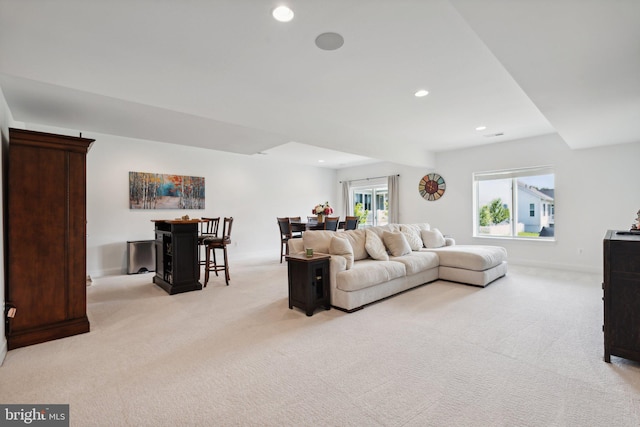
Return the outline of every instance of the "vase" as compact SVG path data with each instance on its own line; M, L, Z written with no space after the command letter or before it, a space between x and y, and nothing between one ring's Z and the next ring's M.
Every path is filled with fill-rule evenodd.
M320 214L318 214L317 217L317 222L319 223L323 223L324 221L324 215Z

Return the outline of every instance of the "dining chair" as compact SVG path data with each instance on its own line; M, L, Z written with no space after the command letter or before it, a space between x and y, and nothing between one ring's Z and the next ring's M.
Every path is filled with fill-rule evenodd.
M206 244L205 275L204 287L206 287L209 279L210 272L214 272L218 276L218 271L225 271L225 283L228 287L230 278L228 261L227 246L231 244L231 233L233 222L233 217L225 217L223 223L222 237L208 237L203 240ZM223 252L224 263L220 264L217 262L215 250L220 248Z
M324 224L324 230L335 231L337 231L339 220L340 217L325 217Z
M345 224L344 229L347 230L353 230L357 229L359 220L359 217L355 216L346 216L345 219Z
M291 229L292 238L293 237L302 237L302 230L300 229L296 229L292 224ZM289 217L290 223L301 223L301 218L302 217L299 216L295 217Z
M310 225L314 225L318 223L318 221L317 216L307 216L307 223Z
M205 260L202 259L200 253L201 248L206 246L204 239L208 237L218 237L218 232L220 220L220 217L213 218L209 218L201 217L200 228L198 238L198 249L199 265L205 265Z
M291 223L290 218L286 217L279 218L278 216L277 220L279 227L281 238L281 246L280 263L282 263L283 258L289 253L288 246L288 241L293 238L301 238L303 235L299 234L294 235L291 230Z

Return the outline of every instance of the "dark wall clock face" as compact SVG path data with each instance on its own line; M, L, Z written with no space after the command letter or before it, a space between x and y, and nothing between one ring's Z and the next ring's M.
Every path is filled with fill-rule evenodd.
M419 183L419 192L421 196L425 199L429 201L433 201L437 200L442 197L444 193L446 188L446 184L444 179L440 175L436 173L429 173L422 178Z

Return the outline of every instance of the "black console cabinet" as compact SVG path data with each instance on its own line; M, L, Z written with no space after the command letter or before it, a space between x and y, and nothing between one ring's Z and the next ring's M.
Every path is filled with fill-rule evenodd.
M287 256L288 266L289 302L289 308L291 309L295 306L305 311L307 316L312 316L316 307L323 307L328 310L330 306L329 281L329 267L330 255L323 255L315 254L309 257L305 255L293 255Z
M603 285L604 293L604 324L603 328L604 336L604 360L609 363L611 355L622 357L640 362L640 234L620 234L626 232L618 232L609 230L604 239L604 281Z
M200 275L200 270L198 254L198 228L199 220L155 220L156 273L152 281L172 295L179 293L202 289L202 285L199 281Z

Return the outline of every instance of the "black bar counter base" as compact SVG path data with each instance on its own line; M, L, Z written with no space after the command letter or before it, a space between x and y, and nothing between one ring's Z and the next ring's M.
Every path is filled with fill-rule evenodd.
M154 283L162 288L171 295L196 290L201 290L203 286L199 281L200 277L200 269L198 251L198 225L200 220L152 220L155 224L156 266L156 274L153 279Z

